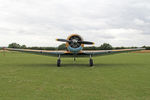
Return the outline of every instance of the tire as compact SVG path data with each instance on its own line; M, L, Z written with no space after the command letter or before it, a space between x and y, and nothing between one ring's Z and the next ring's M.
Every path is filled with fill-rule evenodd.
M57 67L60 67L61 64L61 60L59 58L57 61Z
M89 62L89 64L92 68L93 64L93 59L90 59Z

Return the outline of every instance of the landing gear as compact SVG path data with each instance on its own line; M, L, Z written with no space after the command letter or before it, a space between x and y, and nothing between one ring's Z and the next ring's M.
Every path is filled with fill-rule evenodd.
M76 60L76 55L74 55L74 63Z
M57 63L57 67L60 67L61 66L61 62L60 55L58 57ZM89 64L92 68L93 64L94 66L93 62L92 55L90 55ZM74 56L74 62L76 60Z
M89 62L89 64L92 68L93 64L93 59L90 59Z
M92 68L93 65L93 60L91 55L90 54L89 64Z
M61 63L60 54L59 57L57 61L57 67L60 67Z
M61 64L61 60L59 58L57 61L57 67L60 67Z

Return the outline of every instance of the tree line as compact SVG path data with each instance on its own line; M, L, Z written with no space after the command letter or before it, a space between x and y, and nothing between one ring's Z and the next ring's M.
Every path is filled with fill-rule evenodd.
M62 44L57 47L28 47L25 45L21 45L17 43L12 43L8 45L8 48L14 48L25 49L29 49L44 50L66 50L66 46L65 43ZM102 45L98 46L96 46L84 47L83 50L105 50L120 49L125 49L134 48L138 48L136 47L111 47L113 46L108 43L103 43ZM141 48L145 48L146 50L150 50L150 46L144 46Z

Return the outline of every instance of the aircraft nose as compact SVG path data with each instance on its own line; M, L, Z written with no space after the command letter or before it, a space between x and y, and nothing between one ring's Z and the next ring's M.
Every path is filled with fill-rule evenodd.
M71 40L75 43L77 43L77 40L75 39Z

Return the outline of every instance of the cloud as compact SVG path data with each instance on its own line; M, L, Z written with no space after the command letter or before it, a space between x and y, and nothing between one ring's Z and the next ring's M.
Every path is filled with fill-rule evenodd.
M60 0L4 0L0 0L0 38L1 36L0 43L1 46L7 46L10 42L15 42L23 44L27 44L29 46L56 46L61 43L56 42L54 38L65 38L69 35L73 33L77 33L81 35L85 40L89 40L95 42L97 46L104 42L108 42L114 46L135 46L150 45L150 40L149 42L150 34L150 28L149 30L150 24L150 0L124 0L126 1L118 0Z

